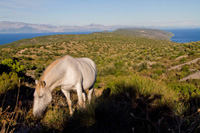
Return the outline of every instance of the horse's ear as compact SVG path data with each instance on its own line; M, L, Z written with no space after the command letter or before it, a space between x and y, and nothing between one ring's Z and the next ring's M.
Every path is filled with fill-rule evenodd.
M42 87L45 87L46 86L46 82L44 81L42 81Z
M38 84L38 80L35 80L35 84L37 85Z

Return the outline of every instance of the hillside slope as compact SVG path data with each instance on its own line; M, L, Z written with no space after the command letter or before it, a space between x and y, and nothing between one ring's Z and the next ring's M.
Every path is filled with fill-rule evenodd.
M11 57L20 58L21 62L29 68L35 64L37 72L42 67L46 67L48 63L59 57L67 54L71 55L75 57L90 57L97 63L99 76L114 75L125 75L129 73L135 72L139 72L143 75L149 76L155 79L169 80L170 78L178 80L192 73L191 71L187 70L186 72L181 69L180 70L166 71L174 66L188 62L194 59L197 59L200 54L199 46L199 42L195 42L191 43L181 44L168 41L152 39L141 37L121 35L121 30L119 35L114 32L102 33L96 33L85 35L55 35L39 37L17 41L9 44L0 46L1 48L1 59ZM194 64L188 64L190 69L197 71L199 69L198 62ZM136 33L134 32L128 32L131 33ZM183 57L185 58L178 58Z
M2 114L0 118L4 123L0 123L0 129L4 129L8 127L8 131L12 130L19 131L17 130L25 131L62 132L63 130L67 132L93 132L97 131L102 132L116 131L127 132L162 132L169 132L167 131L178 132L199 131L200 117L199 113L200 99L200 84L199 80L191 80L180 82L180 79L193 73L200 69L200 61L190 64L186 63L197 59L200 55L200 42L182 43L178 43L162 40L152 39L145 37L138 37L130 35L125 35L109 32L105 33L96 33L85 35L56 35L39 37L17 41L10 44L1 46L0 51L0 66L1 70L0 81L1 92L0 97L0 103L4 103L0 110ZM65 55L70 55L74 57L89 57L96 63L98 72L97 80L94 87L102 92L91 105L88 105L87 110L77 110L72 118L69 115L69 111L66 105L66 99L59 89L61 88L56 88L53 92L53 100L43 117L38 120L32 116L32 110L34 86L31 82L39 78L46 67L54 60ZM75 109L77 100L76 93L72 94L73 106ZM170 68L180 64L185 64L179 69L168 70Z
M137 37L146 38L160 40L170 41L170 38L174 35L171 33L166 31L151 29L121 29L111 32L100 32L92 33L91 36L108 36L106 35L117 36L115 35L130 37L134 37L139 38ZM8 47L10 46L15 47L19 47L25 45L45 44L46 44L54 42L60 42L69 40L79 35L66 35L62 34L64 35L54 35L39 37L32 38L28 39L24 39L10 43L11 44L1 45L0 44L0 48L3 47ZM86 36L88 36L87 34Z

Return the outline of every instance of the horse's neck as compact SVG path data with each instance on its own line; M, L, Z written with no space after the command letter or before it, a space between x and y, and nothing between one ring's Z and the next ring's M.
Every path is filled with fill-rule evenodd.
M73 60L72 57L68 56L68 58L64 58L67 56L65 56L63 57L59 59L58 59L48 66L44 73L42 77L45 81L47 83L47 87L52 91L54 88L59 86L59 80L61 80L63 75L66 73L66 66L62 66L66 64L67 63L63 63L66 62L62 60Z
M57 77L58 73L57 74L53 74L50 70L50 72L42 77L41 80L44 80L46 83L46 88L47 88L52 92L54 88L58 86L58 81L57 83L58 79Z

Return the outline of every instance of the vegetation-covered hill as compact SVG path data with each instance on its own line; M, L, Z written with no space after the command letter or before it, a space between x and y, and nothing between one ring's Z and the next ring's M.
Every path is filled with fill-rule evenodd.
M170 38L175 35L172 34L172 33L166 31L151 29L120 29L113 32L113 33L121 35L129 36L140 37L151 38L149 39L165 40L170 41Z
M1 105L1 118L2 122L1 127L10 131L12 129L21 130L64 131L73 132L77 131L94 132L118 132L132 132L133 129L136 132L182 132L199 131L199 124L200 117L198 108L200 104L199 99L200 92L199 90L200 84L199 79L189 80L181 82L179 80L199 70L200 60L190 64L186 63L192 60L198 59L200 54L200 42L182 43L174 43L161 38L168 38L172 35L159 32L159 38L153 39L158 35L158 31L148 30L144 30L145 34L137 36L140 31L123 32L127 30L119 30L119 31L103 33L96 33L85 35L58 35L39 37L17 41L6 45L2 45L0 49L1 71L1 95L0 99L4 104ZM56 59L64 55L70 55L74 57L88 57L95 61L97 65L98 73L97 81L95 87L97 93L103 89L103 93L100 97L96 98L95 102L88 106L87 110L79 110L70 119L65 99L58 87L53 93L53 102L48 108L46 113L39 121L32 117L32 94L34 90L30 89L34 87L33 80L39 78L46 66ZM184 64L178 69L169 69L180 64ZM11 93L14 98L10 99ZM76 100L76 96L72 98Z

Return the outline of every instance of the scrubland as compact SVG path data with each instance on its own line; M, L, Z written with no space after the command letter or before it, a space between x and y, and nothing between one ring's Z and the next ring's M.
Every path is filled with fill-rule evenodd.
M96 33L85 35L58 35L39 37L21 40L10 44L0 46L0 104L0 130L6 132L12 132L16 131L25 132L117 132L200 132L200 84L199 79L190 79L186 81L178 81L181 79L199 70L200 68L200 60L190 64L186 63L192 60L198 59L200 54L200 42L180 43L135 36L131 34L121 34L109 32L103 33ZM69 111L67 106L66 99L60 90L60 88L56 88L53 92L53 100L42 117L38 119L34 118L32 114L34 85L34 80L39 78L46 67L54 60L65 55L70 55L74 57L89 57L96 63L98 71L97 80L95 84L95 91L97 95L86 109L77 109L72 117L69 116ZM76 108L77 98L75 92L72 91L73 107ZM169 69L179 64L184 64L178 69Z

